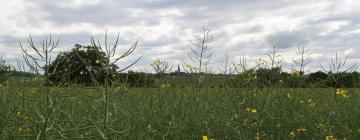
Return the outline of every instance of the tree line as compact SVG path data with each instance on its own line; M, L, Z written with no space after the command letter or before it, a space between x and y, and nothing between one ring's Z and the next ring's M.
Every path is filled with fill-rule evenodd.
M119 34L114 44L110 46L106 32L104 45L101 45L99 40L92 38L90 45L85 45L75 44L73 48L69 51L64 51L57 54L54 60L50 59L53 55L52 51L58 46L58 40L52 40L51 37L44 40L39 44L43 49L38 49L31 36L27 39L28 48L36 53L31 53L27 48L20 43L26 65L30 68L32 72L45 76L47 80L44 84L51 85L60 85L77 84L87 86L102 85L106 84L109 85L123 83L127 83L131 86L145 86L149 87L154 86L155 81L160 77L164 79L172 79L172 85L182 85L179 79L191 77L202 78L209 80L210 85L217 86L248 86L265 87L269 86L290 87L359 87L360 79L356 64L348 66L346 58L342 59L336 54L335 58L330 60L328 67L321 65L322 71L319 71L310 73L306 67L311 61L309 49L303 46L298 47L296 51L298 58L293 58L291 66L291 72L287 72L283 71L282 56L278 54L279 48L275 45L270 47L265 59L260 59L253 65L249 65L245 57L241 56L239 62L230 62L228 54L224 58L223 65L220 66L222 73L216 74L211 72L208 66L210 64L213 54L211 43L214 38L212 34L211 29L204 27L189 42L190 45L188 57L190 61L181 65L183 72L180 71L180 65L176 72L171 72L173 65L165 60L157 59L149 66L153 68L155 73L134 72L135 71L124 72L139 61L141 57L129 65L123 66L118 66L115 63L131 55L137 46L137 41L125 52L119 56L115 55L119 39ZM0 81L4 81L11 76L33 76L32 73L22 72L13 68L2 59L0 62ZM216 81L223 81L217 83Z

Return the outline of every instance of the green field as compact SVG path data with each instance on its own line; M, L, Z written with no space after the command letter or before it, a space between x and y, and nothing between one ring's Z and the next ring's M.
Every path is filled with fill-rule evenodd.
M46 132L45 138L50 139L169 139L201 139L205 135L210 139L245 139L329 139L333 138L340 139L360 139L360 89L346 89L346 96L336 95L336 89L330 88L296 88L225 88L201 86L173 87L162 85L157 88L126 88L122 86L110 88L73 86L63 87L52 87L48 89L44 87L26 86L17 82L10 82L1 86L0 95L0 139L35 139L40 136L40 132ZM108 102L104 102L104 97L108 98ZM108 95L104 96L107 91Z

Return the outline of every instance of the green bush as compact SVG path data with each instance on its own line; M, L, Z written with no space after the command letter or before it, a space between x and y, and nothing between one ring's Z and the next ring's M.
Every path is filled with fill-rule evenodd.
M12 69L10 65L8 64L6 64L5 60L0 59L0 83L4 82L5 81L10 77L12 73Z
M355 83L359 76L360 75L356 72L352 73L340 72L342 73L330 73L327 78L326 81L327 86L330 87L338 87L336 88L344 87L353 88Z
M96 46L83 46L76 44L72 50L68 52L64 52L60 53L54 61L49 66L50 76L49 78L52 84L56 84L73 83L85 85L89 86L94 84L94 81L91 80L95 79L100 84L104 84L107 73L105 66L106 62L106 57L104 52ZM115 74L118 67L113 64L110 66L109 79L110 82L114 79L112 75Z

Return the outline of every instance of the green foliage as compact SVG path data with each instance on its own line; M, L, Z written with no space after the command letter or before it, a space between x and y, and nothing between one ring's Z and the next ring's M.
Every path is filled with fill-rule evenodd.
M11 66L7 64L6 64L5 60L1 59L0 60L0 83L1 83L7 80L11 75L13 71Z
M108 139L200 139L204 133L211 139L254 139L259 133L260 139L323 139L327 136L331 135L339 139L360 139L360 124L358 120L360 116L359 89L348 89L349 98L334 97L334 88L310 88L306 89L272 88L269 93L269 103L267 109L262 108L262 102L267 99L264 94L264 89L255 88L241 89L240 94L233 88L226 89L222 88L203 88L195 93L191 87L181 88L164 88L161 94L157 88L129 88L127 93L117 88L111 88L111 103L113 107L108 110L111 129L101 130L102 112L103 108L101 92L102 88L90 88L77 86L69 87L54 87L50 89L58 107L51 115L51 121L53 125L48 131L47 139L104 139L104 137ZM38 87L27 87L15 82L6 86L1 94L0 107L0 139L36 139L38 132L42 129L41 120L41 116L37 115L38 100L25 100L25 110L21 107L24 100L18 96L24 93L28 99L36 99L39 93L43 95L45 91ZM336 101L335 107L332 105Z
M154 87L155 75L142 72L137 72L129 70L128 73L119 73L116 79L120 83L125 83L131 87Z
M307 82L306 87L323 87L321 88L327 87L326 82L327 77L328 77L327 73L320 71L316 71L318 72L311 73L309 74L307 79L305 80L306 84Z
M359 88L348 89L344 87L356 87L360 81L359 72L339 71L332 73L315 72L309 75L303 75L302 71L289 73L282 71L280 57L277 53L277 47L273 46L268 56L270 61L250 70L243 65L243 72L235 75L221 75L205 73L202 69L203 60L199 61L199 67L195 69L189 66L190 71L197 70L197 72L188 74L167 74L166 71L171 69L170 64L158 61L152 65L157 74L149 74L141 72L128 71L128 73L117 73L118 68L114 63L130 55L137 46L137 42L118 58L114 58L119 37L114 45L109 45L106 34L103 48L92 39L92 46L77 45L70 51L59 54L54 61L50 61L51 52L58 44L49 39L43 40L39 50L34 44L30 35L29 44L37 54L37 58L22 47L25 60L29 67L38 74L42 71L44 75L35 79L14 79L4 86L0 84L0 139L198 139L205 135L211 139L325 139L330 136L339 139L360 139L360 119ZM310 87L315 83L326 83L331 88L301 88ZM65 87L61 86L49 86L49 82L54 85L58 84L75 83ZM120 72L127 69L140 60L140 57L130 65L123 68ZM35 83L40 81L46 84L31 85L26 83ZM331 65L329 69L334 70L336 65ZM40 66L40 62L45 62L45 66ZM80 86L76 84L81 84L87 86Z
M326 80L326 83L328 87L334 87L339 88L344 87L353 88L356 83L359 78L359 73L355 72L351 73L341 72L339 73L329 73L329 75Z
M307 86L306 80L308 79L308 75L301 75L297 77L295 77L290 74L284 73L283 71L282 75L283 74L284 83L284 87L293 88L305 88L309 86L308 84Z
M229 78L229 80L225 80L228 82L226 84L231 87L238 87L243 88L252 86L256 86L253 84L256 84L257 76L254 70L247 70L240 74L235 75L231 75Z
M260 68L255 71L257 78L257 86L260 87L265 87L274 86L278 84L281 79L281 69L280 67L276 67L276 68L269 69L265 68Z
M107 74L105 66L106 62L106 57L105 53L100 50L97 46L84 46L76 44L72 50L68 52L64 52L60 53L54 61L49 66L49 70L54 72L49 77L51 83L56 84L75 83L90 86L88 85L93 85L94 79L101 84L105 84L105 78ZM112 74L116 74L117 66L111 63L109 75L110 81L114 79Z
M313 82L326 80L328 76L327 74L321 71L318 71L314 73L310 73L309 77L309 81Z

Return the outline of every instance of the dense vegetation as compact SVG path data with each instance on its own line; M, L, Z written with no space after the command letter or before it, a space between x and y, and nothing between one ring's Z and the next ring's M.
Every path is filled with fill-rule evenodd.
M47 132L47 139L100 139L104 138L117 139L201 139L202 135L206 135L210 138L219 139L323 139L327 136L333 136L339 139L360 139L360 133L360 98L358 89L351 89L347 91L348 98L336 94L335 89L327 88L299 88L295 89L287 88L278 88L269 90L256 88L245 88L239 90L235 88L215 88L205 87L201 88L189 86L181 88L162 86L158 88L111 88L111 106L107 113L109 114L109 123L108 128L104 128L102 124L103 119L102 88L95 88L75 86L65 87L54 87L50 89L55 107L50 116L51 127ZM2 139L35 139L42 128L43 119L39 109L39 101L41 94L46 94L46 89L39 87L29 87L15 81L6 86L3 86L1 91L0 128Z
M93 78L101 83L99 84L104 84L107 71L105 67L106 63L106 57L105 53L100 50L98 46L83 46L76 44L74 48L69 52L64 52L58 55L56 59L50 63L48 70L53 72L50 75L49 79L52 84L57 84L74 83L86 85L88 86L93 84L92 79ZM115 73L118 67L112 63L109 69L111 73ZM112 79L109 79L113 81L112 76L108 76Z
M182 68L185 72L180 72L180 65L176 72L171 72L172 65L165 60L157 59L150 66L155 73L124 71L137 63L141 58L126 66L117 66L116 62L122 60L131 54L137 46L137 41L126 51L121 54L116 53L118 38L113 45L109 45L106 35L104 45L97 43L92 38L91 45L86 46L78 45L68 52L63 52L55 57L53 51L57 46L58 42L48 38L41 42L39 47L29 38L28 45L34 52L30 52L20 43L26 64L30 69L32 73L16 71L4 62L0 62L0 139L153 139L266 139L323 139L327 140L342 139L360 139L360 92L358 88L360 83L357 65L348 66L345 59L335 58L330 61L328 69L321 65L322 71L306 74L305 67L310 61L303 57L300 61L294 60L292 72L285 72L278 55L276 45L270 48L267 60L261 60L253 66L248 66L243 56L239 64L233 63L233 69L227 67L222 74L213 74L206 66L210 61L212 54L208 44L212 39L210 31L204 28L202 32L191 41L191 63L185 63ZM299 52L306 52L304 48L299 48Z
M269 82L268 80L269 78L266 74L271 70L267 69L261 69L254 71L247 71L243 73L239 74L204 74L203 77L207 79L208 85L212 87L221 87L226 86L234 88L238 86L244 86L261 87L272 86L274 87L280 84L281 79L281 87L285 87L292 88L296 87L307 88L318 88L335 87L360 88L360 76L358 72L333 74L320 71L315 72L303 75L300 75L295 78L293 77L293 73L284 72L277 70L276 72L277 78ZM134 87L156 87L155 81L156 81L157 74L130 71L129 73L119 73L118 76L113 80L125 81L129 86ZM162 76L169 81L171 86L182 87L187 86L187 82L186 79L196 79L196 74L183 74L169 73ZM240 85L236 84L240 81L247 81L251 79L253 82L250 84ZM331 77L338 76L340 80L335 80Z

